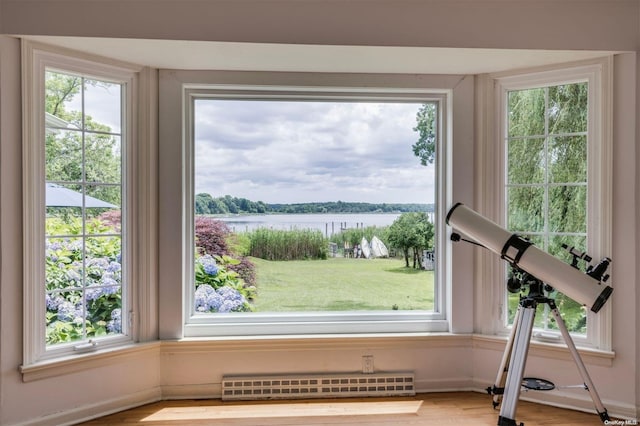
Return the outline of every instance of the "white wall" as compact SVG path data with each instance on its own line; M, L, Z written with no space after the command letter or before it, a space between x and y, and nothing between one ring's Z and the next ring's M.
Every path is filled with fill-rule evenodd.
M304 44L455 47L615 50L636 50L637 0L476 0L337 0L327 4L327 0L252 0L234 1L168 0L155 2L150 13L149 2L144 0L28 0L3 0L2 32L12 34L70 35L80 36L231 41Z
M20 78L19 43L13 38L0 36L0 251L0 425L60 423L161 397L208 396L219 394L219 381L222 374L304 371L358 371L362 353L374 354L376 367L382 370L416 370L419 390L479 388L493 383L502 346L465 334L437 338L299 339L270 342L167 342L146 347L95 365L89 362L84 370L24 383L18 368L22 360L21 149ZM334 44L609 50L636 52L640 41L638 34L639 9L637 0L568 0L564 1L514 0L335 1L216 1L167 0L154 3L144 0L70 0L0 0L0 34L32 34ZM640 194L637 169L640 159L636 145L640 132L636 118L639 95L637 55L627 54L616 58L614 176L613 295L613 359L589 354L587 365L606 407L637 417L640 400L640 341L640 323L637 261L640 244L637 198ZM459 124L454 136L461 149L454 159L454 199L474 203L473 114L473 83L466 79L461 88L460 112L471 119ZM468 269L461 268L453 287L454 329L464 332L480 330L473 302L474 288L472 262L466 262ZM530 375L547 376L557 382L576 382L573 364L561 355L535 352L529 363ZM591 408L590 401L561 394L555 402ZM161 296L158 307L161 322L173 311L172 301ZM456 259L470 256L468 249L456 249ZM176 323L166 323L160 331L176 332Z

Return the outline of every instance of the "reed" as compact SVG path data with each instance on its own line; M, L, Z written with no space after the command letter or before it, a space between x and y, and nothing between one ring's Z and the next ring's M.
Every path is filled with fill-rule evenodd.
M248 235L250 242L249 255L267 260L296 260L319 259L326 259L328 251L328 241L325 239L320 231L305 229L277 230L266 228L261 228L251 231Z

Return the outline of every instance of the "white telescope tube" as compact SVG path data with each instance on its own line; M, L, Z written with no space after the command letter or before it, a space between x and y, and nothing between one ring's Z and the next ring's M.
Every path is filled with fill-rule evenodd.
M589 306L593 312L598 312L606 302L613 290L610 286L603 286L600 281L555 257L537 248L530 242L515 234L511 233L462 204L458 203L452 207L448 213L446 220L448 224L502 257L507 261L557 289L572 299L583 305Z

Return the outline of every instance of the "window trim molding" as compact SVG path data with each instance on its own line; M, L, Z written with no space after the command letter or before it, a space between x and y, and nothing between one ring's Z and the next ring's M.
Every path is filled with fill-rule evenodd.
M137 339L137 330L132 321L138 301L134 281L144 266L136 265L137 254L136 231L137 218L136 195L136 175L134 169L137 159L137 149L133 141L138 132L136 103L140 67L78 53L64 49L54 48L36 42L22 41L23 153L23 257L23 364L22 369L45 361L83 355L88 353L72 350L77 343L64 344L47 349L44 339L44 299L40 283L44 282L44 269L30 267L34 262L44 260L44 216L40 213L45 203L44 166L44 150L41 143L45 134L44 109L44 69L50 67L102 79L121 82L127 86L123 100L123 168L122 197L127 208L123 211L123 251L128 258L129 264L123 272L123 309L127 314L127 320L123 322L123 334L102 339L97 351L108 350L130 344Z
M504 224L505 218L504 193L504 137L506 129L506 91L510 89L520 89L583 81L589 81L589 105L595 105L589 110L588 180L588 192L589 206L598 206L595 214L589 209L587 230L596 229L590 232L588 252L595 259L612 255L612 225L613 189L612 178L613 156L612 113L613 106L612 55L599 59L524 71L485 75L480 78L479 101L493 111L478 122L483 137L479 140L485 156L478 160L479 183L476 191L487 199L479 211L500 224ZM479 254L476 259L477 275L483 285L479 300L488 302L506 293L506 287L504 283L505 265L501 260L485 254ZM576 344L583 347L609 351L612 344L612 304L608 303L598 314L588 312L588 326L587 337L574 336ZM509 330L502 325L506 307L501 303L492 303L496 308L485 314L480 323L481 331L486 334L506 335ZM593 138L601 143L592 143Z
M419 89L336 87L317 87L286 85L265 86L261 85L215 85L184 84L182 88L183 122L183 211L185 215L182 222L183 256L183 337L214 337L247 335L247 329L251 330L250 336L269 335L304 335L382 333L410 333L441 332L449 330L447 295L451 274L447 267L448 258L445 254L448 246L444 220L437 221L437 233L446 243L436 245L438 263L434 298L435 312L392 312L333 312L312 313L298 312L266 314L251 313L228 316L223 314L193 315L193 265L192 254L188 248L194 246L193 231L193 178L193 139L194 99L210 99L296 100L300 99L344 101L436 102L438 106L438 133L437 151L444 159L436 162L436 173L441 184L437 185L435 197L438 210L436 217L445 218L444 207L450 204L449 192L445 189L450 180L447 176L450 153L449 131L451 92L431 89Z
M380 74L278 72L262 71L219 71L159 70L159 186L164 189L158 195L159 229L159 310L163 313L159 317L159 338L165 340L183 339L184 335L183 289L182 285L183 273L179 264L176 268L176 259L182 260L183 254L181 248L183 241L181 224L184 217L182 194L184 184L182 177L181 162L175 160L182 156L183 127L184 123L183 85L228 85L276 87L294 86L320 89L327 87L360 89L392 87L400 91L428 90L434 93L440 93L449 95L448 112L451 116L460 117L457 123L470 125L472 121L471 110L466 107L472 94L470 80L460 75ZM445 174L451 183L451 165L461 161L466 164L466 156L459 151L454 150L452 140L457 129L450 120L445 130L452 163L445 165ZM460 315L452 312L451 307L453 291L448 283L444 290L445 306L448 310L447 323L448 329L459 327ZM467 144L465 126L459 134L461 145ZM449 196L454 192L450 186L443 196ZM443 205L443 218L446 214L447 205ZM464 252L464 258L468 259L468 254ZM451 275L459 276L455 270ZM303 339L310 336L296 336ZM449 243L446 250L451 250Z

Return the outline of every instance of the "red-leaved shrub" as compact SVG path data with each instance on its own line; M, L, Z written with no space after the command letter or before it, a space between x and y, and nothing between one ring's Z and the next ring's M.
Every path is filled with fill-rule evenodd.
M195 216L195 223L196 246L199 253L222 256L226 255L240 260L240 263L236 265L228 265L228 268L238 273L247 285L255 285L255 267L246 257L231 253L227 243L227 239L231 232L227 225L222 221L210 217L202 216Z

